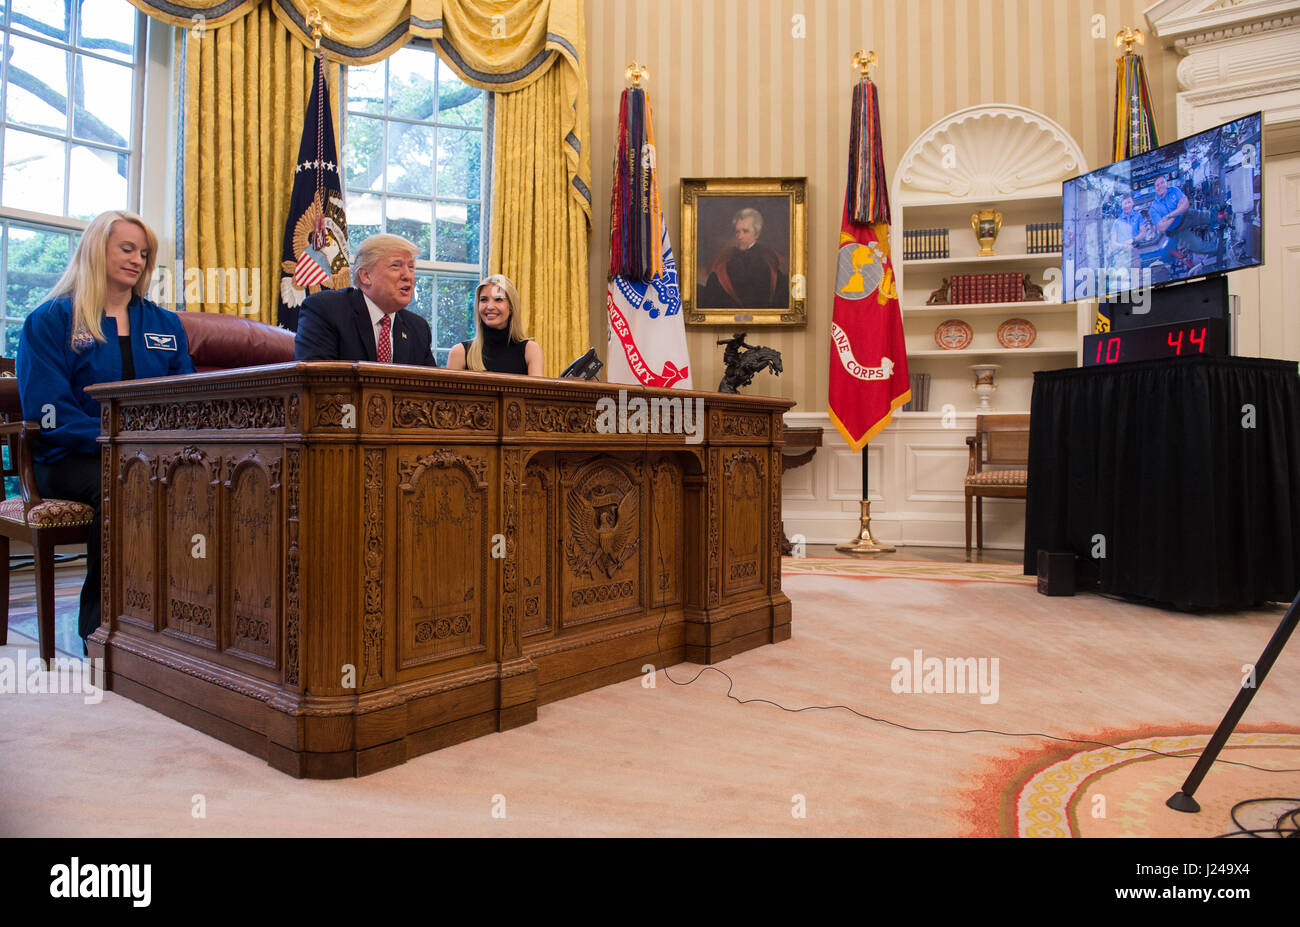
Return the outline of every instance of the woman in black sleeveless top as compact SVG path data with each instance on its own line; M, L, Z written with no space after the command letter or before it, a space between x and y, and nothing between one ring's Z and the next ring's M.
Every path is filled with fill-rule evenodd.
M543 352L536 342L526 337L518 293L512 282L503 275L492 275L480 283L475 292L475 308L476 338L453 346L448 359L448 370L485 370L490 372L542 376L544 367Z

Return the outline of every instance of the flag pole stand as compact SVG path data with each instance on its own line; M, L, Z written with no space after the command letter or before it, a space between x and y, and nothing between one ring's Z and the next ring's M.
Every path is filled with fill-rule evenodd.
M867 556L883 553L895 552L896 548L880 542L873 538L870 531L870 501L868 497L868 449L865 445L862 449L862 493L859 532L854 539L836 546L837 551L854 555Z

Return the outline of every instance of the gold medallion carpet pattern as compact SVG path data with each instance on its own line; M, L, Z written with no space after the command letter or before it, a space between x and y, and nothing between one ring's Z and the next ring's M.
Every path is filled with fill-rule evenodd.
M1180 789L1211 736L1210 732L1145 736L1113 740L1114 746L1082 747L1064 757L1053 757L1035 768L1033 761L1004 789L998 833L1004 836L1037 837L1068 837L1215 836L1234 830L1227 824L1230 805L1243 799L1274 795L1270 789L1286 777L1259 770L1300 769L1300 731L1239 731L1231 736L1220 756L1222 760L1250 765L1216 762L1196 796L1203 809L1195 815L1170 811L1163 802Z

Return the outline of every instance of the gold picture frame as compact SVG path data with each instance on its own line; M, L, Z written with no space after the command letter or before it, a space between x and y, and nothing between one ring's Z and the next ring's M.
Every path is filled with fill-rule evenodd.
M807 323L807 177L771 178L682 178L681 183L681 215L679 280L685 324L700 326L766 326L799 327Z

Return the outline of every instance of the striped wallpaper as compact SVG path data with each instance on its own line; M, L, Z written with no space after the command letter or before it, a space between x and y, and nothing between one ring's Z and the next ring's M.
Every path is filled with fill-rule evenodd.
M809 323L803 330L758 329L748 339L782 351L785 373L779 378L760 373L748 392L796 399L798 412L826 409L828 342L834 262L846 173L853 51L873 48L881 61L875 72L882 112L885 162L891 185L899 157L917 135L945 114L976 104L1012 103L1036 110L1059 122L1080 144L1092 169L1110 160L1117 31L1126 25L1148 29L1141 12L1151 0L586 0L593 157L593 229L591 259L591 341L604 354L611 171L624 69L634 59L651 69L647 87L653 109L662 193L674 248L679 244L680 177L807 176L809 185ZM1161 142L1175 138L1176 54L1150 43L1143 47ZM714 389L722 374L720 329L687 330L696 387Z

